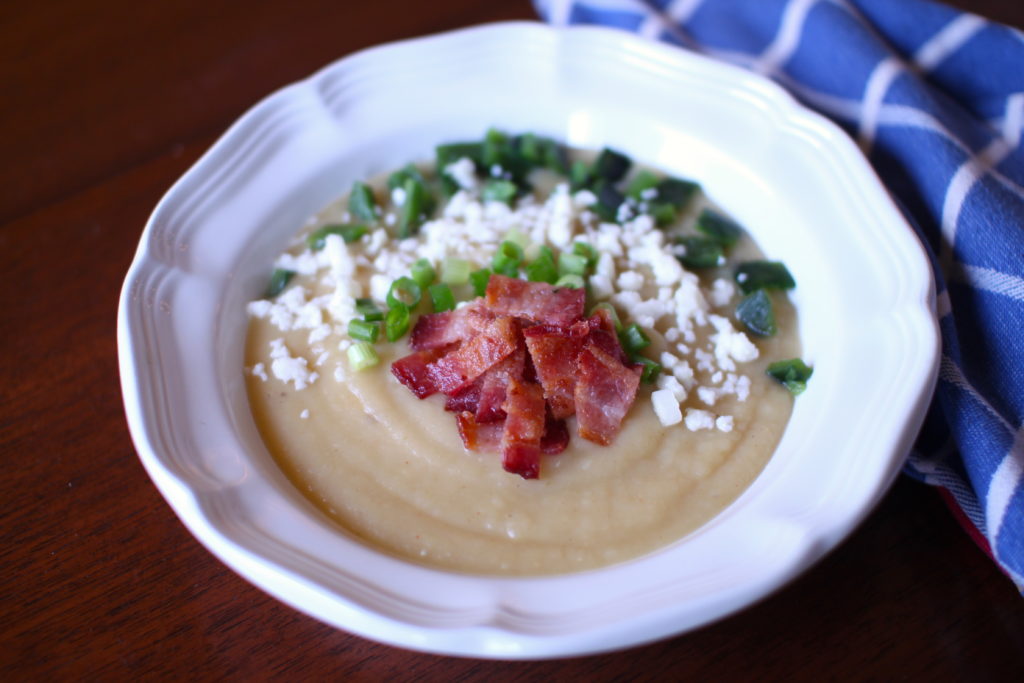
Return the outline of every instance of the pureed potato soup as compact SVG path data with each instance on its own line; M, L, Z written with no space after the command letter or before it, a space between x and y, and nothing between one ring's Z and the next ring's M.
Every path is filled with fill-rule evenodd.
M312 218L276 262L265 298L251 303L245 366L250 403L266 446L294 484L336 523L377 548L423 564L468 572L523 575L577 571L633 558L679 539L721 511L757 477L781 438L796 395L811 374L799 357L796 317L784 291L795 285L783 264L766 261L744 230L708 202L697 184L638 167L616 150L571 153L547 138L491 131L483 141L439 146L435 165L408 166L378 179L355 183L349 195Z

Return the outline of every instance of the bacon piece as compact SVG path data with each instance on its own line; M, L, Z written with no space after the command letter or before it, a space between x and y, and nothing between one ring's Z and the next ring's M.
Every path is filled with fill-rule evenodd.
M505 419L506 414L502 406L506 398L508 384L511 379L522 379L526 355L525 347L520 344L515 352L489 369L479 380L480 386L479 400L474 413L477 421L482 423Z
M557 288L544 282L530 282L497 274L493 274L490 278L486 291L486 301L492 311L501 315L510 315L530 320L538 323L568 326L582 317L584 308L585 296L585 289Z
M464 411L456 415L456 420L461 438L466 449L481 452L491 452L495 453L499 451L504 430L504 422L478 423L472 412Z
M513 353L519 345L518 323L511 317L498 317L488 324L484 331L460 345L454 350L428 366L429 377L438 390L450 396L458 393L495 364Z
M482 331L495 316L487 308L482 298L456 310L420 315L410 335L410 346L415 350L424 350L443 347L468 339Z
M574 387L576 383L577 367L577 357L583 348L584 338L579 332L589 333L589 328L585 323L580 330L578 324L569 328L547 325L539 325L523 330L525 342L534 366L537 377L544 390L544 395L556 419L569 418L575 411Z
M392 373L401 383L409 388L418 398L422 399L437 392L439 388L430 376L430 364L436 361L443 355L444 351L439 349L424 351L417 351L393 362L391 366Z
M621 346L611 314L607 310L597 309L592 316L585 321L589 329L587 342L594 344L607 354L616 358L624 365L628 364L628 358Z
M540 443L545 430L545 405L542 387L537 384L528 383L512 378L509 383L504 408L507 415L501 441L504 470L518 474L525 479L531 479L539 477L540 453Z
M620 430L622 421L635 399L640 380L639 369L628 367L593 343L588 343L579 355L579 374L574 393L579 436L602 445L609 445Z
M548 455L555 455L564 451L567 447L570 439L565 420L555 419L552 415L549 407L546 413L544 431L540 444L541 453Z
M476 413L479 404L481 393L482 377L472 384L466 387L456 394L447 397L445 404L445 411L459 413L466 411Z

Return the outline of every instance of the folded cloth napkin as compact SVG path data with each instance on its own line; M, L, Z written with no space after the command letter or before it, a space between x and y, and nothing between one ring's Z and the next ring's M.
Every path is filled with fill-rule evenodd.
M553 25L594 24L616 27L695 50L771 77L808 106L830 118L856 139L930 252L938 290L937 306L943 345L937 392L920 436L904 467L907 474L942 488L979 532L973 536L1024 592L1024 257L1024 33L927 0L534 0L539 13Z

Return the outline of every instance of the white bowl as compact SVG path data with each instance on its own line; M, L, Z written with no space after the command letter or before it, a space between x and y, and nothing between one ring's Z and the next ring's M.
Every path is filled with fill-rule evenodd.
M932 278L923 250L855 145L835 126L800 106L778 86L745 71L621 32L595 28L552 29L536 23L489 25L358 52L265 99L244 115L164 197L148 222L121 296L118 333L121 377L129 426L143 465L184 524L217 557L265 591L322 621L379 641L424 651L509 659L575 655L625 647L693 629L749 605L792 579L845 537L886 492L917 432L935 381L938 353ZM701 529L656 553L601 570L539 578L500 578L444 572L393 559L358 542L327 520L281 475L260 439L249 411L242 373L247 301L260 295L273 259L305 219L349 187L351 182L430 155L438 142L481 136L489 126L547 134L579 147L613 146L671 173L700 180L707 193L743 223L769 256L785 261L799 284L795 294L806 357L816 368L807 392L799 397L783 440L765 470L739 499Z

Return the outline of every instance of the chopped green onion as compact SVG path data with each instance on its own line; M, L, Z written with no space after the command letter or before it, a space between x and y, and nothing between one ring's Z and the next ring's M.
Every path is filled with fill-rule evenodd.
M455 301L454 296L449 286L443 282L433 284L428 287L428 292L430 296L433 309L436 312L451 310L455 309Z
M563 253L559 256L558 263L558 271L559 275L573 274L580 276L586 275L588 266L588 257L573 253Z
M585 287L585 282L581 276L576 274L564 274L554 283L555 287L562 287L574 289L579 289Z
M627 186L626 195L637 200L642 200L644 191L656 187L661 179L655 174L646 170L640 170L631 180Z
M350 364L355 371L361 371L379 364L379 357L372 345L365 341L359 341L348 347L347 352L348 359Z
M266 298L274 298L283 291L291 279L295 274L295 272L287 269L275 268L271 275L265 295Z
M505 235L505 240L512 242L518 245L524 250L529 246L531 242L530 237L521 231L515 228L511 228Z
M399 304L408 308L414 308L421 301L422 289L416 281L409 277L400 277L393 282L386 295L386 301L389 307L393 308Z
M737 318L752 332L761 336L773 336L777 330L775 318L771 300L765 289L758 289L753 293L746 296L738 305L736 311Z
M658 183L657 187L658 193L658 199L672 204L679 208L683 208L700 190L700 185L694 182L681 180L674 178L666 178Z
M375 322L370 322L353 318L348 325L348 333L351 338L372 343L376 342L378 338L380 330L380 326Z
M403 188L405 195L404 202L400 208L398 219L398 237L402 239L412 236L423 222L426 214L426 207L429 195L423 184L414 178L408 176L404 183Z
M483 145L478 142L466 142L464 143L454 143L437 146L435 150L437 167L439 172L443 172L446 167L462 158L470 158L478 169L483 165Z
M467 283L469 281L471 264L467 260L458 258L451 257L442 261L440 278L441 282L451 285L458 285Z
M572 192L578 191L588 186L592 179L589 166L583 160L576 160L569 169L570 188Z
M642 366L641 381L649 384L655 382L662 370L662 366L658 363L645 357L638 356L633 360Z
M795 282L785 265L781 262L763 261L751 261L740 264L736 269L735 280L745 294L761 289L791 289L795 286Z
M502 202L508 204L514 199L518 191L516 184L509 180L497 179L490 179L484 184L481 195L485 201L493 201Z
M369 186L364 183L356 181L353 185L349 198L348 207L351 214L356 217L364 221L371 223L375 222L377 218L377 205L373 194Z
M389 308L384 321L385 329L385 336L389 342L395 342L408 332L410 325L410 315L409 308L400 303L398 303Z
M603 310L607 311L613 323L614 328L617 333L622 331L622 325L616 310L612 304L608 302L602 302L595 305L591 311L591 316L595 314L598 310Z
M678 260L686 266L692 268L706 268L717 267L725 262L724 253L721 245L713 239L699 235L678 237L677 243L685 249L685 253L677 256Z
M380 321L384 319L384 313L371 298L357 298L355 306L357 313L363 316L364 320L371 322Z
M801 358L796 358L774 362L768 365L766 373L781 383L795 396L803 392L806 388L806 384L813 373L813 368L807 366Z
M612 182L616 182L622 179L626 174L632 164L630 158L616 151L606 147L599 154L594 164L594 172L596 176L600 177Z
M586 242L580 241L576 241L573 245L573 254L585 257L587 262L587 266L588 270L595 267L599 257L597 250L593 246Z
M509 146L508 136L503 132L495 128L491 128L486 132L482 147L482 157L483 165L488 169L494 165L501 165L506 158L506 151Z
M475 296L484 296L492 273L490 269L486 268L482 268L470 273L469 278L474 290Z
M627 354L631 356L648 346L652 342L649 338L637 324L633 323L622 330L619 334L620 342Z
M436 272L428 259L424 258L420 258L411 266L411 275L413 280L423 289L430 285L434 281L436 276Z
M335 234L341 236L345 243L351 243L356 241L369 232L369 227L359 224L329 224L322 227L307 235L307 244L311 250L316 251L323 249L328 235Z
M523 250L521 246L514 242L509 240L504 240L499 246L492 259L492 267L495 272L511 277L516 277L518 274L518 269L523 259Z
M695 225L697 230L725 247L733 246L743 234L743 229L729 218L716 212L706 209L700 214Z
M420 170L414 165L410 163L401 169L390 174L387 182L389 190L394 190L395 188L404 187L405 182L408 178L412 178L425 185L426 182Z
M559 275L552 250L546 246L540 246L538 256L526 266L527 279L532 282L545 282L553 284L557 281Z

